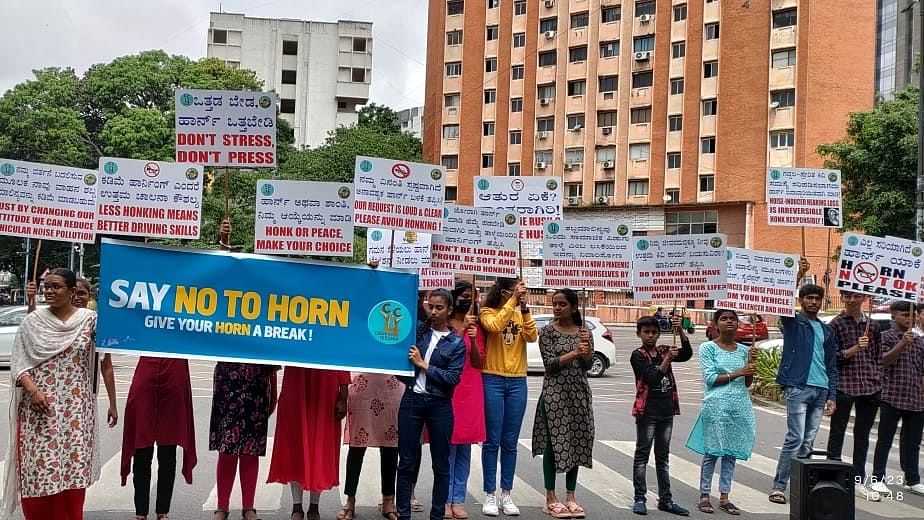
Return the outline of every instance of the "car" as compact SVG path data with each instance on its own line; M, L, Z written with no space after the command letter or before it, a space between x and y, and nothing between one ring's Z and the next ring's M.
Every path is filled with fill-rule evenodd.
M753 340L760 341L769 339L769 332L766 323L760 315L756 315L758 319L756 325L751 324L751 315L739 314L738 319L739 323L736 331L735 338L737 342L750 345ZM706 330L706 337L711 340L719 336L714 324L710 322Z
M873 320L879 325L881 331L889 330L892 326L891 314L887 313L879 313L875 312L871 315ZM781 338L758 342L757 347L762 350L768 350L776 348L782 348L783 344L783 339ZM829 324L837 314L831 314L818 317L824 323Z
M616 359L616 351L611 331L596 317L584 317L585 326L591 331L594 348L594 355L591 368L587 372L589 377L600 378ZM527 358L528 372L544 372L544 365L539 351L538 342L527 343ZM553 315L535 315L534 319L539 329L550 323L553 318Z
M0 313L0 367L9 368L14 340L19 326L27 314L27 308L23 306L4 308Z

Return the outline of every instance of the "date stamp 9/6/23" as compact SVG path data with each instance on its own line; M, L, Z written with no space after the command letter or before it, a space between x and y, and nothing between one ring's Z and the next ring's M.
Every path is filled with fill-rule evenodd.
M855 476L855 486L863 498L870 501L903 501L905 492L907 492L904 476L900 475L895 476L891 475L886 475L880 478L873 476ZM899 489L894 490L889 486L897 487Z

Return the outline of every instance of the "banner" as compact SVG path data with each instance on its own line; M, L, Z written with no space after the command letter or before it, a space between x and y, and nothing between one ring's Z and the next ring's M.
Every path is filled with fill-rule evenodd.
M99 173L100 185L97 201L97 230L101 233L156 238L197 239L200 235L201 203L203 187L203 168L198 165L104 157L99 160Z
M720 300L726 298L726 237L722 234L696 234L641 237L633 237L633 287L635 300Z
M455 285L454 274L450 271L430 269L431 268L422 268L419 273L419 290L431 290L441 288L449 290L453 290Z
M727 297L715 303L715 308L731 309L746 313L756 313L783 316L794 316L799 256L794 255L729 247L726 254L727 262Z
M343 264L219 252L146 247L140 244L104 239L102 243L97 336L97 350L113 353L309 367L392 374L413 375L406 353L415 340L418 274Z
M0 235L70 242L93 243L96 236L96 216L98 173L92 170L4 159L0 159Z
M922 254L924 250L921 245L905 239L868 236L856 233L845 233L837 269L836 285L838 289L876 296L883 296L917 303L922 276Z
M394 232L388 229L367 228L366 254L367 262L378 261L384 266L407 269L414 268L425 268L430 266L431 246L431 235L426 233L419 233L414 231ZM394 255L390 253L394 245Z
M276 123L277 95L273 92L230 91L177 89L175 93L175 127L176 163L196 163L209 166L248 167L273 167L277 165L276 150Z
M476 176L474 180L474 207L498 208L517 212L521 216L520 225L520 239L541 241L543 237L543 227L548 220L560 220L562 215L561 178L552 176L504 177Z
M353 257L353 186L347 183L281 180L258 180L256 189L255 253L266 253Z
M518 219L514 211L453 205L446 205L445 210L446 217L443 226L443 234L432 237L432 250L431 267L435 269L448 270L458 274L474 274L513 277L517 277Z
M800 168L778 168L770 167L767 171L768 224L780 226L795 226L837 228L842 227L842 217L841 176L839 170Z
M543 268L541 267L524 266L522 269L522 279L527 288L536 289L544 288L545 286L543 282Z
M356 224L364 226L424 232L436 234L441 233L445 187L445 170L442 166L361 156L357 156L354 175L354 183L356 187L355 218Z
M631 229L627 224L615 222L608 219L588 219L586 220L573 220L551 221L546 223L543 244L543 270L544 286L552 288L600 289L609 290L628 290L630 286L631 261L629 247L632 236Z

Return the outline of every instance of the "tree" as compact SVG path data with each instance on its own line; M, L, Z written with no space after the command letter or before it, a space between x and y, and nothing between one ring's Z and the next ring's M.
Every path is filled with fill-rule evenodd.
M391 134L401 133L401 130L397 114L394 110L386 106L372 103L361 108L358 114L358 126L370 126L377 127L382 133Z
M894 99L877 103L871 112L852 113L847 125L845 138L834 143L819 146L817 150L826 160L826 167L841 169L844 200L844 224L847 229L856 229L875 236L889 235L911 239L915 238L915 194L917 161L918 91L914 87L896 93Z

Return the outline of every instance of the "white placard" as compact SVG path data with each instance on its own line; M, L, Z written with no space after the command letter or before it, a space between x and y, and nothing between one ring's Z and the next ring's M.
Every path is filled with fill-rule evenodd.
M550 220L560 220L562 215L561 178L551 176L503 177L475 176L474 181L474 207L498 208L515 211L521 216L520 225L520 239L542 241L543 225Z
M778 226L794 226L840 228L842 223L841 175L839 170L800 168L778 168L772 167L767 169L767 180L768 224Z
M99 185L97 201L97 229L99 233L156 238L196 239L200 237L201 209L204 171L201 165L105 157L99 159Z
M515 212L508 210L451 205L445 207L446 218L443 227L443 234L432 237L432 250L431 267L435 269L449 270L457 274L472 274L515 277L517 273L518 218Z
M543 267L530 267L522 267L522 278L527 288L534 289L544 288L545 286L543 282Z
M276 119L277 95L273 92L230 91L177 89L175 93L175 125L176 163L193 163L211 166L246 167L273 167L277 165L276 148Z
M356 156L354 183L356 187L355 218L356 225L401 230L407 230L437 234L441 232L445 186L445 171L443 166L360 156Z
M256 191L255 252L260 253L323 256L353 256L353 185L348 183L281 180L258 180Z
M904 239L891 237L884 238L853 233L845 233L837 268L836 285L838 289L876 296L881 296L913 302L917 303L924 272L922 257L924 250L921 244Z
M680 300L720 300L726 298L726 237L722 234L694 234L639 237L633 237L633 287L635 300L665 301Z
M795 303L799 256L795 255L728 247L726 255L727 261L727 297L715 304L715 308L731 309L746 313L754 313L784 316L793 316L795 312Z
M543 257L543 242L540 240L520 240L520 253L522 259L537 260L541 260Z
M604 219L552 221L546 223L543 244L543 271L544 286L552 288L599 289L608 290L629 290L631 280L631 261L629 249L632 236L631 227L627 224Z
M395 231L393 240L393 229L367 228L366 253L367 262L372 261L378 261L381 265L398 268L424 268L430 266L431 244L431 235L426 233L419 233L415 231ZM394 245L394 255L390 253Z
M452 271L424 268L419 271L419 290L432 290L440 288L450 290L454 289L454 275Z
M0 159L0 234L13 236L70 242L93 243L96 236L96 213L98 181L98 171L92 170L4 159Z

